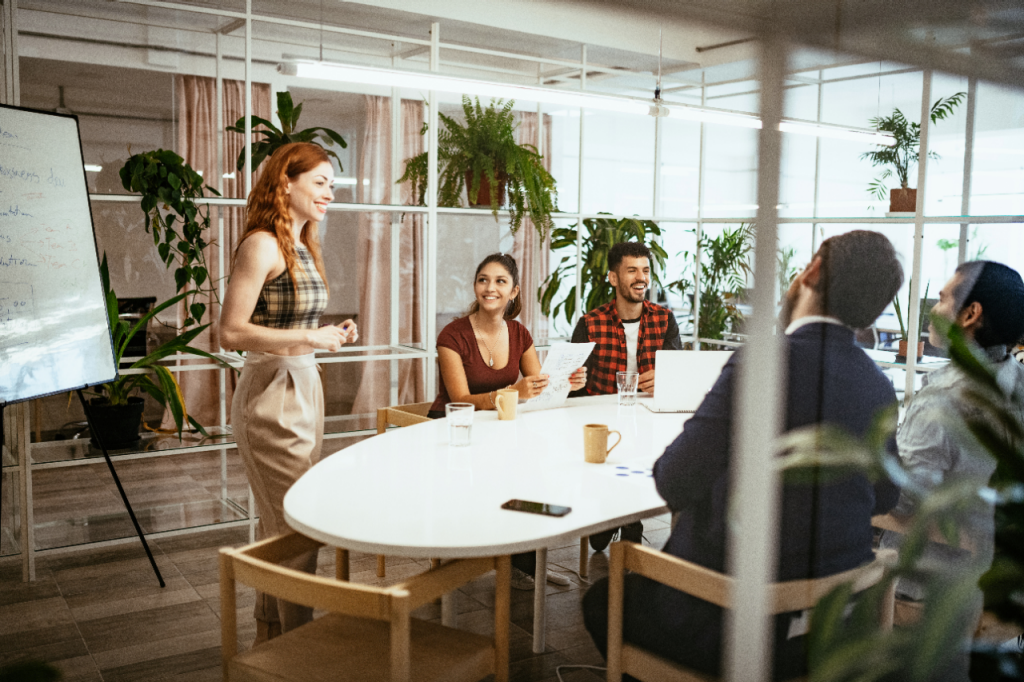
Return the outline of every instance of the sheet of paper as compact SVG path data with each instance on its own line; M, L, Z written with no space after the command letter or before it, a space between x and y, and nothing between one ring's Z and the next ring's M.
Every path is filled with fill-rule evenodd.
M536 410L557 407L565 403L571 389L569 379L572 373L582 366L596 345L592 342L563 344L552 346L548 352L541 369L541 374L549 375L549 384L540 395L527 401L520 406L520 410Z

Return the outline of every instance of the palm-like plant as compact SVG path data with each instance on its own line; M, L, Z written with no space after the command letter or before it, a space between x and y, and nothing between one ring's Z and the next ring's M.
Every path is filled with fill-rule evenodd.
M892 146L879 145L879 149L861 154L861 158L870 160L873 166L888 166L868 187L868 192L881 200L885 199L888 188L884 181L896 174L902 189L908 189L909 174L911 167L919 161L920 132L920 123L909 121L898 107L890 116L871 118L870 123L877 131L892 133L896 143ZM946 98L940 98L931 106L930 117L932 124L951 116L967 94L960 92ZM940 158L936 152L929 152L928 157L934 159Z
M443 126L438 132L438 202L440 206L457 207L462 205L462 193L465 188L471 204L476 202L483 182L487 181L489 205L496 220L504 198L503 188L507 189L507 202L511 213L510 228L515 233L521 226L524 215L529 217L542 237L552 228L551 213L556 210L556 195L555 180L543 165L543 158L532 145L515 142L514 101L492 100L487 108L482 107L479 100L463 96L462 105L465 117L465 126L447 115L438 113ZM407 160L405 172L397 183L412 182L416 199L420 204L424 204L427 189L428 155L424 152Z
M203 435L208 435L202 426L188 414L180 387L171 371L158 362L179 352L189 353L207 358L227 369L233 369L229 364L205 351L191 346L191 342L211 325L205 324L177 335L132 364L128 369L147 369L147 374L119 374L113 381L100 386L98 393L112 405L127 405L132 394L140 390L151 396L164 407L169 409L174 419L179 440L186 421ZM131 326L119 317L117 296L110 286L107 259L105 252L100 268L101 280L105 293L106 303L112 337L115 363L118 367L133 337L145 328L148 321L164 310L175 305L185 297L187 293L180 293L155 307Z
M651 264L653 282L660 286L660 280L657 273L665 267L667 254L654 238L661 236L662 230L654 221L631 218L616 219L607 218L589 218L583 219L581 297L586 312L615 299L614 290L607 280L608 266L608 252L615 243L633 241L643 243L650 249L655 262ZM555 304L555 299L563 282L575 282L578 264L575 253L562 257L558 266L539 287L538 294L543 315L557 317L560 309L569 325L576 311L576 284L572 285L565 297ZM550 249L575 248L579 223L567 227L553 229Z
M701 250L701 288L698 337L706 339L722 339L725 333L735 332L744 317L738 306L746 285L747 277L751 273L750 256L753 247L754 223L740 225L734 229L725 228L719 236L712 238L707 233L702 234L699 245ZM683 256L687 264L680 279L670 283L666 287L676 289L684 296L694 290L694 281L690 272L696 255L684 250Z
M281 124L280 130L269 121L255 116L250 116L250 125L253 133L263 135L264 139L254 143L251 148L252 152L251 168L254 172L263 161L283 145L295 142L308 142L316 144L324 148L327 154L338 162L339 171L343 171L340 160L336 153L326 147L336 144L343 148L347 148L347 144L343 137L335 131L322 127L313 127L298 131L296 129L303 105L294 106L290 92L277 92L277 114ZM232 126L226 128L227 131L245 134L244 115ZM245 164L245 152L244 147L238 156L236 167L238 171L243 171ZM255 129L261 124L266 129Z

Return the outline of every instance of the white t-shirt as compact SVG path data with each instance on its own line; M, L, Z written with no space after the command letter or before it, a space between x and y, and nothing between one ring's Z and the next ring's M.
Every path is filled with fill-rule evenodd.
M628 322L623 322L625 336L627 360L627 371L632 372L637 372L637 352L640 323L639 319Z

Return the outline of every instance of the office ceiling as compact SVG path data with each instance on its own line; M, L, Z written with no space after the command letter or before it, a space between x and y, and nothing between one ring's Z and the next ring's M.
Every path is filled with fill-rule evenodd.
M902 63L1024 87L1024 3L1015 0L537 0L253 0L254 13L398 37L394 40L328 32L322 36L316 29L255 22L254 37L279 46L282 56L303 46L314 50L320 41L341 60L396 63L401 68L424 68L428 57L422 45L401 40L428 40L431 22L441 22L441 42L551 59L580 60L581 46L587 44L587 82L590 89L636 95L652 95L658 66L658 34L664 32L663 87L684 95L688 86L701 83L727 83L756 79L757 36L764 34L785 35L796 47L790 57L789 72L796 74L862 61ZM132 28L162 26L210 35L214 31L237 37L243 36L244 20L179 10L127 0L20 0L20 9L116 22L125 29L111 39L152 40ZM442 70L494 78L572 87L579 84L579 68L464 50L442 49ZM176 5L244 11L244 0L177 0ZM46 35L47 21L32 24L33 35ZM259 58L277 59L272 52Z

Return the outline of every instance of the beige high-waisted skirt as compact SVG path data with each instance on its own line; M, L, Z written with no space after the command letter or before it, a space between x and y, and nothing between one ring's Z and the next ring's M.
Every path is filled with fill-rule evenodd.
M233 398L231 418L238 451L242 458L260 517L257 532L258 539L291 532L284 519L283 500L286 492L320 457L323 436L324 402L322 385L314 354L299 356L283 356L249 351ZM254 617L265 622L281 621L282 632L293 629L312 619L312 609L283 601L279 602L272 596L257 594ZM318 553L310 552L287 564L292 568L315 574Z

